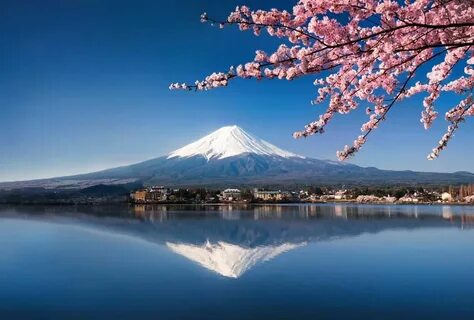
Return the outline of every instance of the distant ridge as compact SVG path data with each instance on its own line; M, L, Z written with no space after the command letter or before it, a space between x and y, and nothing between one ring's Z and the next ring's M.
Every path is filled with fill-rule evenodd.
M443 173L383 170L372 167L366 168L347 163L307 158L279 148L272 144L256 137L237 126L233 125L223 127L200 139L161 157L131 165L86 174L48 179L0 183L0 189L36 188L59 189L81 189L97 185L114 185L142 183L146 185L160 184L174 186L212 186L261 185L315 184L322 185L340 184L351 185L438 184L474 183L474 174L467 172Z

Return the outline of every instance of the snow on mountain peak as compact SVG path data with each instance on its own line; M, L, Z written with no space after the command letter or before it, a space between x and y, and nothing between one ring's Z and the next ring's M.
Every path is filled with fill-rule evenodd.
M294 157L303 158L302 156L283 150L275 146L248 133L237 125L223 127L204 137L194 142L172 152L168 156L168 158L181 157L183 158L195 156L202 156L209 160L212 159L222 159L245 153L251 153L260 155L277 156L288 158Z

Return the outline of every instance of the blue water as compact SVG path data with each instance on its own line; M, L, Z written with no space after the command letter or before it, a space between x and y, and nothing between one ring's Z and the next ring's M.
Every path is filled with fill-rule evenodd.
M474 319L474 207L415 206L303 205L243 207L219 206L200 207L184 206L126 207L0 207L0 319L447 319Z

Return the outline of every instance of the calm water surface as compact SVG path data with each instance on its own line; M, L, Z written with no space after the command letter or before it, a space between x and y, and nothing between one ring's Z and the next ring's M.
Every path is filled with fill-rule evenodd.
M424 206L365 206L336 204L323 205L235 207L227 206L190 207L168 206L143 207L0 207L0 319L447 319L474 319L474 207Z

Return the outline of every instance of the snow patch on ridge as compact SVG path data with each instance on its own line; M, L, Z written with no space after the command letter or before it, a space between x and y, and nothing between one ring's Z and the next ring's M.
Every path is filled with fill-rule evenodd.
M276 156L287 158L297 157L302 158L305 157L281 149L265 141L251 135L237 125L223 127L204 137L194 142L172 152L168 155L168 159L176 157L185 158L195 156L202 156L209 160L212 159L222 159L245 153L249 153L261 155Z

